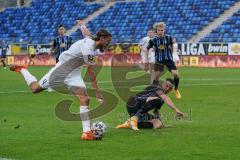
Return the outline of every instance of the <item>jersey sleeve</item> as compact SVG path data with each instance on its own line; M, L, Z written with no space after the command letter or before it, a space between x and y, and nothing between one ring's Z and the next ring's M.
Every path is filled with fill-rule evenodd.
M95 52L94 47L94 41L93 41L89 38L85 38L85 39L82 46L82 52L84 60L85 63L90 64L91 64L94 58L95 57L93 57L95 53L93 52Z
M139 46L143 46L144 44L144 38L142 38L139 43Z
M70 45L74 44L73 43L72 37L70 35L69 39L70 37Z
M172 36L169 36L170 41L169 43L173 48L173 41Z
M85 38L82 46L82 51L83 55L94 55L94 43L91 39L87 38Z
M57 38L55 38L53 43L53 47L56 47L57 45Z
M147 47L148 50L154 46L154 42L153 39L150 39Z

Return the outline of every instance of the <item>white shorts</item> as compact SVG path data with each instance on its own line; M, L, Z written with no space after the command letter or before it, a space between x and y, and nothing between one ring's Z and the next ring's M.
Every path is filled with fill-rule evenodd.
M179 56L177 54L173 54L173 60L175 63L179 61Z
M77 87L86 88L86 86L81 76L81 65L70 72L68 72L62 71L63 68L67 68L69 66L59 63L57 63L56 66L51 69L39 82L39 84L42 88L47 89L52 89L57 90L58 88L67 87L67 89L70 89L72 87Z
M146 63L148 58L148 63L149 62L150 63L155 63L155 56L154 52L149 52L149 54L147 59L146 59L146 55L145 52L141 52L141 58L143 63Z

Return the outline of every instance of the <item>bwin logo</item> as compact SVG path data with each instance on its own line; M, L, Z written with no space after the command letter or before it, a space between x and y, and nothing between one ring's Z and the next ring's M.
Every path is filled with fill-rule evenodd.
M227 46L219 45L221 46L217 45L219 46L215 46L211 44L210 43L208 50L208 52L227 52L228 50L228 46Z

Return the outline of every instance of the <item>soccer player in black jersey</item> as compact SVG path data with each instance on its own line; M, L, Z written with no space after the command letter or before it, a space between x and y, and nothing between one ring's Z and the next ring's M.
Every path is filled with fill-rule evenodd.
M69 36L65 35L65 29L63 25L59 25L58 30L59 36L58 36L54 39L53 46L51 50L51 53L55 55L56 59L56 64L59 60L59 57L62 52L68 50L72 44L73 42L72 43L72 38Z
M130 116L130 117L127 121L122 124L117 126L116 128L131 128L134 130L140 130L137 128L155 128L155 129L164 127L160 116L159 111L164 103L164 102L175 112L177 117L180 118L184 116L184 113L181 112L167 95L174 87L174 80L169 78L164 81L161 81L157 84L153 84L149 86L143 91L135 95L130 97L127 103L127 111ZM147 113L152 110L153 110L154 115Z
M175 85L175 97L178 99L182 98L181 97L181 95L178 89L179 79L179 74L176 66L173 60L172 52L173 50L173 38L169 35L165 34L166 26L167 25L163 22L160 22L154 25L154 31L156 32L156 36L154 38L150 40L148 45L147 48L147 53L146 53L148 56L149 50L150 48L154 47L155 53L155 61L154 72L155 70L154 77L154 81L152 82L158 82L160 76L163 71L165 66L167 67L169 71L173 74Z
M5 63L6 59L6 55L8 50L9 50L9 46L6 44L5 40L2 40L2 41L0 45L0 60L2 63L5 70L6 68L6 61Z

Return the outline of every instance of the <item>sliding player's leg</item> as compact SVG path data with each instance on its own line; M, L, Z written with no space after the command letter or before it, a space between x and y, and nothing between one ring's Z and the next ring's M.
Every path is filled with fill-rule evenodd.
M128 102L126 104L126 108L128 113L130 117L129 119L128 119L123 123L115 127L119 129L122 128L132 128L134 130L138 130L137 126L137 122L138 120L136 116L135 116L139 109L140 106L141 108L141 102L136 100L135 98L131 96L128 100Z

